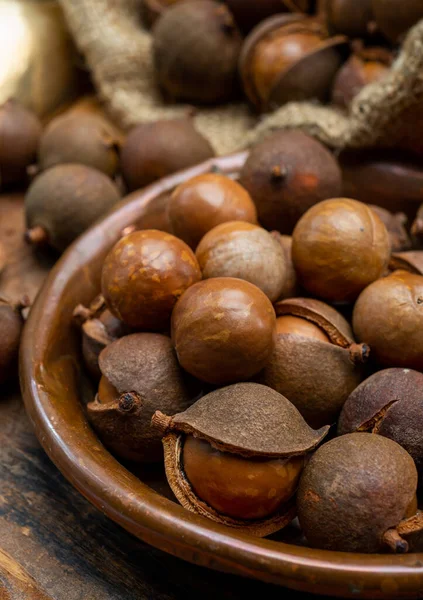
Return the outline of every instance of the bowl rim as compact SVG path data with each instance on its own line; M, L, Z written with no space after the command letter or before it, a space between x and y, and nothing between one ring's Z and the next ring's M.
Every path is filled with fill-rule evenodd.
M72 244L53 267L36 299L24 329L20 354L20 379L26 410L41 444L52 461L76 489L111 519L142 540L160 549L196 564L254 578L299 590L335 596L370 598L418 598L423 590L423 553L402 555L372 555L343 553L313 549L265 539L256 539L190 513L177 504L161 496L120 465L99 442L85 420L79 399L75 398L75 413L78 427L58 410L57 401L44 389L40 375L46 354L52 321L71 277L81 270L93 255L114 243L118 231L131 224L152 199L190 177L217 169L223 173L238 172L248 154L241 153L227 157L211 159L202 164L166 178L142 190L132 193L111 212L93 226Z

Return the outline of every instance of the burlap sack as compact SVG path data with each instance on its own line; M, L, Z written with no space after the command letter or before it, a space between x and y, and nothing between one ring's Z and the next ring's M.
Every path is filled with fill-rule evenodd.
M413 131L402 129L405 112L423 120L423 98L423 20L409 32L398 57L384 81L366 87L354 100L348 117L330 108L310 103L291 103L259 120L244 103L208 108L199 108L194 115L196 126L211 142L218 154L225 154L243 148L278 128L301 128L335 148L392 145L405 140L405 145L413 140ZM78 46L85 56L99 93L106 103L113 117L125 128L140 122L182 116L193 109L185 105L165 105L156 86L151 54L151 35L141 27L141 0L60 0Z

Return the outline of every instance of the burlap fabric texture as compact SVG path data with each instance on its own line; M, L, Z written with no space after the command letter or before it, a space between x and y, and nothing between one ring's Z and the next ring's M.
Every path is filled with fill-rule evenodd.
M198 109L194 115L196 127L211 141L217 153L224 154L244 148L279 128L300 128L335 148L353 147L390 146L397 144L403 147L415 143L413 127L404 127L404 122L423 120L423 21L411 29L388 75L380 82L368 86L354 99L348 116L329 108L310 103L289 103L275 112L260 119L252 113L245 103ZM165 105L157 88L151 54L151 34L143 29L141 21L141 0L59 0L63 8L78 47L85 56L99 93L114 118L125 128L140 122L184 116L193 110L186 105Z

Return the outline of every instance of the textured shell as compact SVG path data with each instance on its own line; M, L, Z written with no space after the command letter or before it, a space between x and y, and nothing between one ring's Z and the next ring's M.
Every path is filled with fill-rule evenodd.
M423 433L421 422L423 411L423 374L410 369L391 368L375 373L358 386L349 397L345 403L338 422L338 436L356 431L370 431L392 439L406 449L414 460L419 471L423 469Z
M207 139L202 136L194 127L192 119L172 119L140 124L130 131L123 145L121 153L121 166L124 179L131 190L141 188L161 178L204 161L214 156L214 151Z
M255 520L240 520L219 513L199 498L185 476L181 463L183 434L168 433L163 439L166 476L170 486L177 499L185 509L237 530L259 537L267 536L281 529L290 523L296 515L296 508L293 499L282 505L277 513L265 519Z
M271 234L281 245L285 254L285 259L286 273L285 284L280 295L279 300L295 297L301 294L300 286L299 286L296 273L292 261L292 237L287 235L283 235L276 231L272 231Z
M297 506L300 523L308 541L312 546L337 551L360 552L378 552L383 549L382 536L390 528L397 526L403 517L416 491L417 483L417 472L412 459L408 453L392 440L367 433L354 433L334 439L325 444L314 453L305 469L301 478L297 496Z
M158 81L160 85L170 98L202 103L212 103L231 98L236 88L236 78L238 58L241 48L242 39L227 8L216 2L205 0L201 2L184 2L166 11L153 29L153 51Z
M389 264L389 268L391 271L400 270L405 270L417 275L423 275L423 251L406 251L408 252L394 253L392 255Z
M19 311L6 301L0 298L0 328L1 332L0 351L0 384L5 381L15 373L14 367L17 360L20 338L23 326L23 321Z
M280 232L290 234L298 220L311 206L327 198L336 197L341 192L341 172L336 160L328 150L316 140L299 131L280 131L253 147L240 174L240 183L250 194L257 207L259 220L267 229L276 229ZM284 177L276 178L271 174L274 167L281 169Z
M265 368L259 375L259 381L287 397L295 405L309 425L315 428L334 423L344 403L350 394L363 379L363 370L351 361L348 350L330 343L323 342L299 335L280 334L276 336L275 348Z
M423 370L423 337L421 333L423 329L423 276L417 275L404 271L396 271L390 275L376 281L367 287L360 295L355 305L353 315L353 330L358 340L363 341L371 347L372 355L380 365L388 367L402 367Z
M240 383L213 391L199 400L183 413L177 414L171 419L170 429L197 436L208 441L217 448L247 456L279 457L301 455L313 450L325 437L329 428L324 427L317 431L312 430L305 422L296 408L283 396L265 386L255 383Z
M99 170L112 177L119 168L118 138L114 127L104 119L97 115L78 113L69 113L52 120L46 128L41 138L38 153L39 165L42 171L58 164L71 163L83 164Z
M26 178L26 167L30 165L35 159L38 145L42 130L42 126L37 116L13 100L9 100L0 107L0 189L7 185L21 180Z
M372 210L377 214L384 224L390 236L391 240L392 252L398 252L408 250L412 244L406 228L407 218L405 214L401 212L395 214L379 206L369 205Z
M233 277L243 279L255 285L265 293L272 302L279 298L286 284L287 273L285 253L281 245L264 228L243 222L228 222L217 226L208 232L202 239L196 250L196 254L204 279L215 277Z
M109 177L97 170L83 165L75 164L64 164L55 166L40 174L31 185L25 198L25 210L28 229L39 225L47 231L49 243L59 250L63 250L77 237L116 204L121 196L117 187Z
M160 459L162 452L161 437L150 428L151 417L157 409L173 413L183 410L191 404L194 390L190 389L182 371L179 366L170 339L164 335L148 333L139 333L126 336L110 344L101 352L99 360L101 372L119 393L136 392L141 398L142 404L135 414L121 414L116 404L101 404L98 400L88 405L89 415L93 424L106 446L115 450L118 455L135 460L148 461Z
M345 348L349 347L354 342L353 333L349 324L343 316L339 312L329 305L316 299L308 298L291 298L276 303L275 310L278 317L284 315L291 315L304 318L319 326L326 334L332 343Z

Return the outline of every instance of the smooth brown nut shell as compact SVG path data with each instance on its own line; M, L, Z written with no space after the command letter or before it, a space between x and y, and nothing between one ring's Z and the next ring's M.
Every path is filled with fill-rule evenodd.
M261 290L247 281L226 277L205 280L193 286L180 298L173 311L171 324L173 341L179 362L184 369L201 380L211 383L221 385L248 379L262 369L271 354L274 344L275 313L272 304Z
M96 169L113 178L119 167L119 140L115 128L107 121L98 115L86 113L67 113L52 120L46 128L41 137L38 153L39 169L44 170L59 164L72 163L79 163Z
M159 435L150 428L151 417L157 409L173 413L183 410L191 404L194 396L178 364L170 339L165 335L146 333L127 335L108 345L100 355L100 369L103 375L96 400L87 405L88 415L93 426L105 445L121 458L144 462L161 460L162 454L162 447Z
M328 150L319 142L299 131L279 131L252 148L240 175L240 183L250 194L256 206L260 223L268 229L275 229L282 233L290 234L301 216L313 205L324 199L338 196L341 190L341 173L336 160Z
M233 277L245 280L255 285L265 293L272 302L279 298L286 284L286 277L285 254L280 244L265 230L249 223L236 221L221 224L211 230L203 237L196 250L196 256L203 275L203 280L215 277Z
M150 201L146 207L143 216L134 225L135 229L155 229L173 234L168 215L168 205L170 200L171 194L167 192L157 196Z
M27 240L32 243L47 243L61 252L77 237L114 206L120 199L121 195L117 187L110 178L100 171L84 165L76 164L62 164L51 168L37 176L28 189L25 199L25 209L27 225ZM44 232L44 237L35 235L37 231Z
M376 23L382 33L388 37L391 42L396 43L400 42L403 36L406 34L407 30L423 18L423 5L420 0L401 0L401 3L394 0L372 0L372 7Z
M195 177L178 186L172 194L168 207L168 216L173 232L194 249L205 234L219 224L230 221L243 221L257 223L257 215L255 206L249 194L241 185L229 178L219 174L211 173Z
M18 354L20 339L23 326L23 320L19 310L3 298L0 298L0 328L1 332L0 351L0 383L4 383L8 379L16 374L16 366Z
M293 0L287 2L283 0L224 0L234 17L237 23L242 32L247 33L258 24L272 15L290 10L296 12L307 12L310 8L310 4L309 0Z
M346 401L341 412L338 424L338 435L359 431L367 431L390 438L402 446L413 457L420 475L423 468L423 433L421 425L421 416L423 412L423 374L410 369L391 368L377 372L360 384L352 393Z
M402 212L394 214L380 206L370 205L369 206L379 217L384 224L387 230L391 240L391 247L393 252L397 252L411 248L411 241L406 229L407 219L406 215Z
M321 0L320 7L325 17L329 29L334 32L344 34L354 38L360 38L367 37L371 31L371 26L373 17L372 8L372 0L334 0Z
M381 365L387 367L402 367L423 370L423 338L421 334L423 327L423 277L404 271L396 271L390 275L372 283L360 295L355 306L353 316L353 329L359 341L364 341L371 346L373 358Z
M237 89L237 66L242 40L231 14L225 5L209 0L203 0L202 2L194 1L179 3L168 9L156 23L153 30L153 54L158 84L171 101L182 100L195 103L215 103L230 99Z
M154 230L145 230L131 233L117 242L105 259L102 274L102 291L109 310L119 319L130 326L148 330L166 330L172 311L179 297L193 284L201 279L201 272L194 254L185 243L171 234Z
M9 100L0 107L0 190L6 186L26 180L26 168L34 162L38 145L42 130L42 126L37 116L13 100Z
M304 470L300 482L297 497L297 505L300 524L308 541L312 546L333 551L358 552L380 552L388 549L384 542L384 536L387 531L398 526L414 496L417 485L417 473L413 460L407 452L392 440L367 433L353 433L331 440L314 453ZM399 551L404 551L404 546L400 546Z
M205 502L218 512L237 519L263 519L276 513L280 506L291 498L295 492L304 463L304 457L294 457L290 459L257 460L244 458L231 453L221 451L214 448L207 442L191 436L185 436L182 453L182 463L184 472L195 493Z
M383 275L387 267L390 255L391 244L386 228L377 215L365 204L346 198L337 198L324 201L311 208L299 221L293 233L293 242L292 253L294 265L300 280L305 289L313 295L332 301L350 301L355 299L365 287Z
M202 136L195 128L191 119L181 119L165 120L141 124L133 128L129 133L122 147L121 156L121 163L122 175L130 190L142 188L161 178L204 161L214 156L214 151L207 139Z
M277 317L276 324L276 333L279 335L285 334L294 335L299 335L325 342L330 342L329 338L321 328L311 322L299 317L288 315Z

